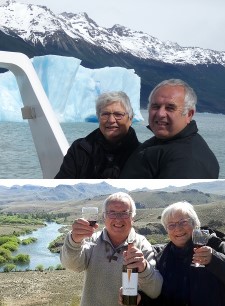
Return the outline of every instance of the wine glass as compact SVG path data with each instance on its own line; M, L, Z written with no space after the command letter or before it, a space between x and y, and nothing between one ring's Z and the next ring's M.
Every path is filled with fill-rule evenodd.
M203 230L199 228L195 228L192 233L192 240L195 248L199 248L207 244L209 237L209 230ZM199 267L205 267L205 266L198 263L194 263L196 264L192 264L192 266Z
M82 217L89 222L89 225L93 227L96 223L98 219L98 207L82 207ZM85 241L87 243L91 245L95 245L97 243L92 242L90 238L86 238Z

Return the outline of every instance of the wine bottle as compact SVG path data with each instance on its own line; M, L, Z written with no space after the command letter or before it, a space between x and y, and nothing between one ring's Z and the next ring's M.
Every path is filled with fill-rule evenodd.
M128 266L124 265L123 264L122 279L122 288L123 286L122 293L122 301L124 305L128 305L130 306L137 305L138 285L138 268L133 268L131 269L126 267ZM133 245L132 243L128 243L128 250Z

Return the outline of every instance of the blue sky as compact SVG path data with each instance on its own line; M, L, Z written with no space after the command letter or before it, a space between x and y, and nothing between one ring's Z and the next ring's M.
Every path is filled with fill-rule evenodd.
M58 1L52 0L18 0L18 2L37 4L44 5L51 9L56 14L66 11L76 13L81 12L85 12L100 26L107 27L111 27L115 24L120 24L128 27L134 30L142 31L158 38L163 41L171 41L176 42L184 47L201 47L221 51L225 51L225 20L224 16L225 8L225 0L190 0L186 1L178 0L141 0L137 1L125 0L115 0L111 1L101 0L84 0L80 1L76 0L73 1L69 0ZM0 0L1 4L5 0Z

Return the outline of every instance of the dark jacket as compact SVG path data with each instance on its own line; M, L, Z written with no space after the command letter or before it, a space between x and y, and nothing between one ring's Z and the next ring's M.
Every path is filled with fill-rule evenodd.
M101 132L99 128L94 131L84 138L77 139L69 148L58 173L55 177L57 179L69 179L78 178L82 179L113 178L118 178L121 170L131 153L138 147L139 143L134 129L130 127L126 136L119 142L115 144L112 144L107 141Z
M176 247L172 242L168 243L160 253L156 255L157 263L156 267L162 275L164 280L161 294L159 298L152 300L142 293L142 306L212 306L225 306L225 243L219 238L213 235L212 234L207 245L213 247L213 254L211 262L204 267L199 267L197 268L191 265L193 253L193 245L192 241L183 249Z
M168 139L161 139L154 137L144 142L130 157L128 161L125 165L119 178L129 178L174 179L209 179L218 178L219 174L219 165L215 156L208 146L204 139L197 133L198 131L196 123L193 119L182 131L172 138Z

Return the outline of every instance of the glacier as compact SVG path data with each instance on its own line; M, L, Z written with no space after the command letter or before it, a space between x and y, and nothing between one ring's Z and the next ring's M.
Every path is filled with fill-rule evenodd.
M46 55L44 56L38 56L31 59L32 63L44 89L54 112L57 118L60 123L67 122L82 122L97 121L95 110L95 101L99 94L109 91L124 91L129 96L134 112L134 122L144 120L140 111L140 89L141 83L140 78L133 69L128 69L120 67L107 67L96 69L92 69L86 68L81 65L81 60L76 58L53 55ZM10 71L0 74L0 121L17 122L23 121L21 113L21 109L23 105L16 79L12 72Z

